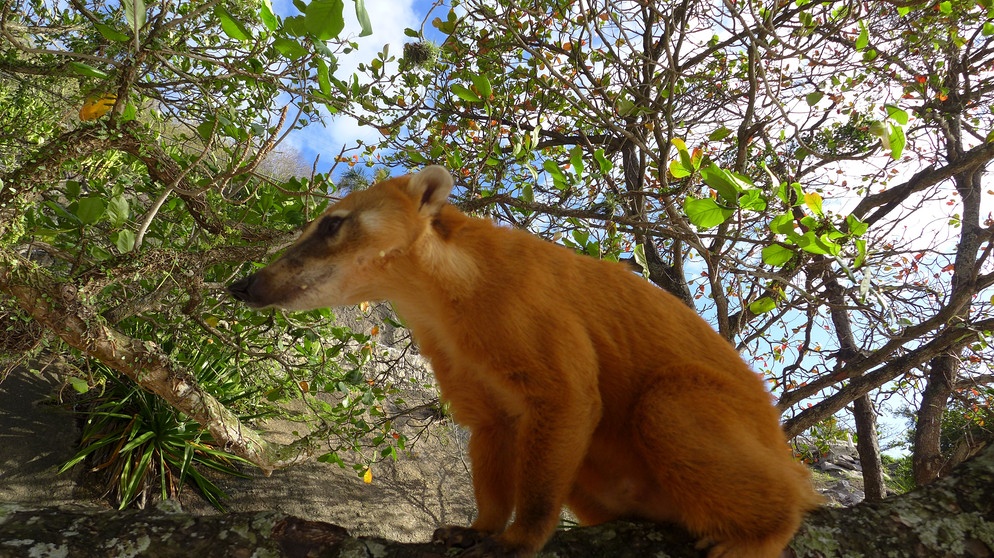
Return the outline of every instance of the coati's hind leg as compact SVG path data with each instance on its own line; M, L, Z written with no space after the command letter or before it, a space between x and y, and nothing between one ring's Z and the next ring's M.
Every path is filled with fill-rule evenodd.
M574 486L566 502L566 506L576 517L581 525L596 525L612 521L621 518L618 514L612 511L582 484L582 473L581 477Z
M633 423L638 425L637 440L646 468L652 472L665 497L660 499L673 509L647 511L672 516L693 533L714 544L708 554L709 558L777 558L800 524L803 512L812 506L816 498L792 459L779 428L776 413L761 387L740 383L738 378L729 378L704 366L688 365L660 380L645 392L634 410Z

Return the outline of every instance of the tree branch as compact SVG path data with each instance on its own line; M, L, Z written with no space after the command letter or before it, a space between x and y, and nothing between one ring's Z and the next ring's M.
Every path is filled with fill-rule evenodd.
M0 266L0 292L12 297L32 318L53 332L69 345L130 378L142 387L161 397L175 408L185 413L209 430L215 441L228 451L256 465L266 473L307 459L317 450L317 442L328 433L322 429L287 446L268 443L201 387L189 372L169 359L157 345L129 337L109 326L101 316L79 299L76 287L71 284L57 282L32 263L4 253Z
M268 511L199 516L184 513L165 503L156 509L116 511L55 508L36 510L0 510L0 553L15 547L17 555L29 555L33 550L59 548L78 558L103 558L121 547L133 549L138 540L146 543L140 555L155 558L217 557L263 555L278 557L320 556L330 558L350 556L381 556L395 558L442 558L453 554L443 546L429 543L401 543L380 538L351 536L343 527ZM849 508L822 508L810 513L790 544L788 554L800 558L839 558L862 556L972 558L989 555L994 547L994 493L994 448L988 449L941 480L917 491L878 502L865 502ZM539 555L566 558L609 556L616 558L641 558L645 556L668 556L674 558L700 558L693 536L673 525L617 521L591 527L558 530Z
M966 327L950 327L940 333L933 339L914 350L895 358L886 359L886 364L875 370L853 379L835 393L783 423L784 429L788 437L796 436L821 420L843 409L848 403L891 380L906 371L950 350L961 347L967 343L977 335L976 330L989 330L994 328L994 317L971 323ZM793 404L782 399L778 404L778 408L783 409ZM839 376L833 376L833 384L838 380ZM845 372L851 367L847 366L841 370ZM861 371L857 365L856 370Z
M937 168L933 165L917 173L904 183L881 192L866 197L853 209L852 214L867 223L872 224L878 221L905 201L911 194L918 192L961 173L968 172L987 163L994 158L994 143L985 143L970 150L953 163ZM867 215L873 208L878 208L871 214Z

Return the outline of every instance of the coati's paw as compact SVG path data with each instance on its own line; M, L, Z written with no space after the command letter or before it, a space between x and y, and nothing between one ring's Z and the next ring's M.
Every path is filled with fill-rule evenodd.
M773 542L769 543L750 541L745 543L715 542L707 538L699 540L695 547L699 550L707 549L706 558L791 558L795 556L794 552L789 549L783 548L784 542Z
M459 558L521 558L530 554L505 547L495 538L486 532L467 527L455 526L443 526L435 531L432 537L433 542L442 543L448 548L461 548L466 550L459 554Z
M466 549L475 546L479 544L488 538L488 533L473 528L451 525L446 525L435 530L432 536L432 542L444 544L448 548L462 548Z
M477 544L460 554L460 558L523 558L532 554L508 548L500 543L498 539L491 537L487 537Z

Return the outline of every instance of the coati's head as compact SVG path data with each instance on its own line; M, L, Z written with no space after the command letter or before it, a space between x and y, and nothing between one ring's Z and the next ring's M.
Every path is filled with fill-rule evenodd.
M277 307L293 310L307 310L353 304L367 300L378 300L388 296L380 283L384 278L384 271L394 258L405 254L432 225L433 220L445 204L453 185L452 176L441 166L430 166L418 173L389 179L362 191L352 192L307 225L299 239L274 261L259 271L231 284L228 289L234 298L256 308Z

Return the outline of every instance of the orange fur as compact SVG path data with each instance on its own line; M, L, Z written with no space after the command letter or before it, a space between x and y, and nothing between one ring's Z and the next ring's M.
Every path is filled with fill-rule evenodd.
M474 544L473 555L529 555L541 548L553 532L564 504L586 525L627 517L676 522L714 544L708 556L730 558L777 557L818 497L810 487L806 469L792 460L775 410L759 376L694 311L621 265L583 256L525 233L468 216L445 202L453 183L445 169L430 167L420 173L391 179L345 197L314 222L282 257L254 275L231 286L232 294L252 305L302 309L350 304L372 299L392 301L431 362L443 397L450 403L454 419L471 430L470 453L479 514L471 529L444 527L436 535L452 544Z

